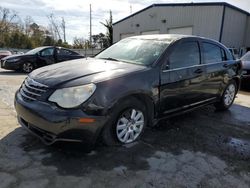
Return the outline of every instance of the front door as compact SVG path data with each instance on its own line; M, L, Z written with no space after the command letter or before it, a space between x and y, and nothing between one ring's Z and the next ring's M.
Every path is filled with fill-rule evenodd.
M43 50L39 53L38 60L37 64L38 64L39 67L42 66L50 65L55 63L55 61L54 48L52 47L48 48L47 48Z
M160 111L166 114L178 111L200 102L204 97L202 91L203 86L202 86L205 79L205 71L204 67L201 63L201 58L199 42L193 39L186 40L184 39L172 47L167 58L167 68L161 72L160 101L161 99Z

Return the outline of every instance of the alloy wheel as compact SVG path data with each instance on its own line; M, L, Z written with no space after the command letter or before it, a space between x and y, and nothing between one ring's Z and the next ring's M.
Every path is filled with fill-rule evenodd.
M125 144L135 141L142 132L144 125L144 116L142 111L135 109L128 109L121 115L117 122L116 129L116 134L119 141Z
M227 88L224 95L224 102L226 106L232 105L231 104L233 101L236 93L236 89L234 84L230 84Z
M30 73L33 69L33 65L30 63L24 63L23 66L23 71L27 73Z

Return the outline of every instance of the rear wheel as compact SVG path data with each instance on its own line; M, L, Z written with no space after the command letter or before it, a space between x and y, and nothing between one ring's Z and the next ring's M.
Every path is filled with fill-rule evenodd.
M231 81L230 81L225 90L224 91L224 92L219 102L215 104L215 106L217 110L222 110L220 111L226 110L233 104L237 91L237 86L235 81L233 80Z
M26 73L29 73L33 71L34 67L35 66L31 63L29 62L25 62L27 63L23 63L22 67L22 71Z
M112 115L111 120L104 128L103 132L102 133L102 138L103 142L107 145L113 145L128 144L134 142L139 139L143 132L146 125L147 120L146 113L145 105L143 105L143 103L138 100L134 98L130 98L118 104L113 111Z

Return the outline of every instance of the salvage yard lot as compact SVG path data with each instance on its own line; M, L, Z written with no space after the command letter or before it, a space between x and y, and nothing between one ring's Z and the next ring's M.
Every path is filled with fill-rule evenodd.
M0 184L0 188L9 187L128 187L240 187L250 187L250 92L241 91L231 109L226 112L214 112L214 107L210 106L202 108L184 115L173 118L167 121L161 122L159 126L153 129L147 129L141 141L125 147L105 147L98 144L94 149L81 144L59 143L53 146L45 146L39 140L28 133L17 124L13 103L14 93L27 75L0 69Z

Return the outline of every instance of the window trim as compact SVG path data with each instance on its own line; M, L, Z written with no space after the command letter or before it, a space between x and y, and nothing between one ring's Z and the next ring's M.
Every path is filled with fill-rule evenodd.
M184 68L191 68L197 66L203 65L202 62L201 47L199 40L182 40L184 41L179 41L181 42L173 46L173 48L169 54L168 57L166 65L168 65L169 68L164 70L163 68L163 72L165 72L175 70L180 70ZM192 65L190 66L186 66L175 68L171 68L170 64L169 57L179 45L185 44L186 43L196 43L198 47L199 55L199 64Z
M215 43L208 41L201 41L202 49L203 60L202 64L207 65L217 64L223 62L228 61L228 59L225 49L219 45ZM206 63L205 54L205 50L204 43L205 43L216 46L217 47L220 49L220 53L221 57L222 60L220 61L208 63ZM222 52L224 52L224 55L225 59L223 59L223 55Z

